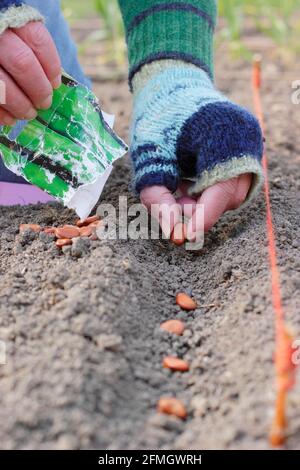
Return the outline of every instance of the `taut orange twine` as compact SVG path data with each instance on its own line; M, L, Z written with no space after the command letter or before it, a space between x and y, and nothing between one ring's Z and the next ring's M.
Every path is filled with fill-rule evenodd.
M275 413L269 436L270 444L275 447L281 446L285 443L287 426L286 409L288 391L295 385L295 375L296 365L292 359L294 351L293 346L294 339L286 323L282 304L280 278L277 262L276 246L270 197L270 190L268 174L268 161L266 151L264 151L263 159L264 185L264 189L266 205L266 220L268 243L270 268L272 289L272 300L275 316L275 352L274 357L276 376L276 392ZM261 71L261 58L256 57L253 63L253 74L252 78L253 98L255 110L262 129L265 130L265 125L263 109L261 97L261 86L262 82Z

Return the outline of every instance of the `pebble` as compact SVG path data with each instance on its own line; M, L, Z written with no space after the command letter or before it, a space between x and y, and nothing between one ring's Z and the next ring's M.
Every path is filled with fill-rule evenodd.
M75 238L74 237L71 251L71 255L74 257L79 258L88 253L90 249L91 243L90 239L88 238Z

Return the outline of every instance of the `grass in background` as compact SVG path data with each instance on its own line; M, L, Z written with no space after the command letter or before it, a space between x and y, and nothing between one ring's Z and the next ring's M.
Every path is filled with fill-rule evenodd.
M271 38L278 45L278 51L287 54L300 50L299 36L300 32L300 9L299 0L218 0L219 12L222 19L222 26L217 38L217 44L224 41L228 42L231 50L236 56L253 57L243 42L243 31L246 25L250 26L263 35ZM109 42L109 53L112 59L118 63L122 62L125 56L125 49L122 22L117 0L62 0L65 15L71 21L75 19L82 18L97 14L101 16L105 29L101 33Z
M118 64L124 63L125 59L126 51L124 37L124 30L123 23L120 11L118 7L117 1L98 0L94 0L96 10L101 17L104 23L107 34L107 37L110 43L110 49L113 56L114 61Z
M243 44L242 36L245 25L250 25L265 36L269 37L276 43L278 47L286 52L300 51L299 37L300 29L300 9L299 0L219 0L219 11L220 15L225 21L225 26L221 29L219 40L228 40L231 50L238 54L247 54L247 50Z
M103 63L112 61L119 65L124 64L126 56L126 45L124 39L124 31L122 19L117 0L62 0L62 6L64 15L71 25L77 20L91 17L100 16L102 20L104 28L100 31L93 31L84 42L83 44L79 45L79 53L84 53L90 43L100 40L103 40L107 42L106 48L107 52L102 58Z
M95 0L61 0L63 12L68 21L71 23L75 20L79 19L83 19L91 16L96 13Z

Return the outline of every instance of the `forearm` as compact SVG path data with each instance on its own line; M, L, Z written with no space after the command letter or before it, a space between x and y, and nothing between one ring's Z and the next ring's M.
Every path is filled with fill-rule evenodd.
M217 17L216 0L180 0L175 2L171 0L146 0L138 2L134 0L119 0L125 26L130 67L129 76L130 83L134 76L144 65L159 60L178 60L188 64L192 64L206 71L211 78L213 75L213 59L212 40Z

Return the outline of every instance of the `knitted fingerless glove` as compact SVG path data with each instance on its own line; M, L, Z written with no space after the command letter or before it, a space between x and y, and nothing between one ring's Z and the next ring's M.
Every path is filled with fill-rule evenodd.
M11 28L19 28L26 25L29 21L43 21L43 16L34 8L26 4L20 0L0 0L0 34L2 34L6 29Z
M129 80L134 96L134 108L131 135L131 153L134 169L134 186L137 192L148 186L163 185L172 191L176 190L179 180L186 178L195 181L190 190L190 195L197 194L213 184L247 173L254 174L253 183L248 198L255 192L263 180L261 163L263 151L263 136L258 122L255 117L246 110L232 103L213 86L213 37L217 14L215 0L184 0L178 1L146 0L139 2L132 0L119 0L126 29L130 67Z

